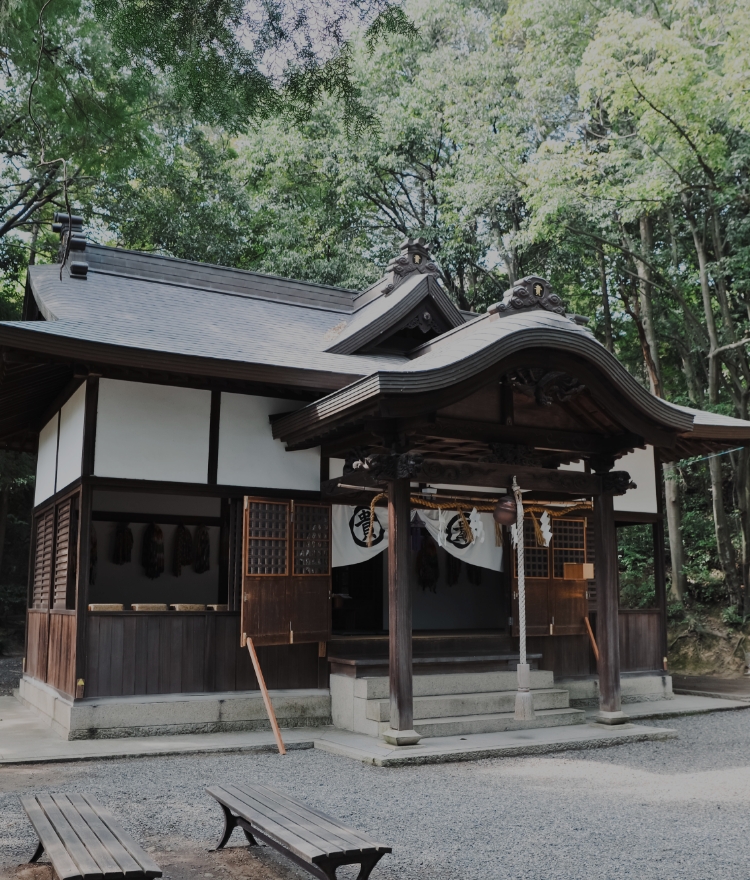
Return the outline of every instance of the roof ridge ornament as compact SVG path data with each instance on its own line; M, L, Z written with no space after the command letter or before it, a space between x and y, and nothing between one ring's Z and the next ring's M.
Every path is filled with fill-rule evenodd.
M562 299L554 292L549 281L538 276L527 276L516 282L511 289L506 292L502 301L491 305L488 309L488 314L507 315L519 311L534 309L541 309L565 316L566 312Z
M398 287L407 278L414 274L438 276L438 268L432 260L425 239L421 237L417 239L405 239L400 246L400 254L391 260L386 269L386 275L390 274L390 282L381 290L386 296Z
M58 252L57 262L64 264L69 256L73 257L68 264L70 275L76 278L86 279L89 267L85 257L87 239L83 232L83 218L76 215L70 215L64 212L55 212L52 227L52 231L60 234L60 246Z

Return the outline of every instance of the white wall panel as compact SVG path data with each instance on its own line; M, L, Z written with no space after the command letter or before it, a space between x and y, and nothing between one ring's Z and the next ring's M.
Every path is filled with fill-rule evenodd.
M86 387L84 382L63 406L61 410L57 471L57 478L56 491L60 490L81 476Z
M40 432L37 463L34 504L37 505L55 493L55 485L58 431L58 414L56 413Z
M616 461L613 469L627 471L638 488L629 490L623 495L614 497L614 511L646 513L653 514L658 513L657 498L657 489L653 447L649 446L645 449L637 449Z
M320 487L320 449L286 452L283 442L273 439L269 415L301 408L305 404L288 400L222 392L218 463L218 480L220 484L238 485L251 487L317 491Z
M136 479L207 483L211 391L105 379L100 379L94 472L96 476Z

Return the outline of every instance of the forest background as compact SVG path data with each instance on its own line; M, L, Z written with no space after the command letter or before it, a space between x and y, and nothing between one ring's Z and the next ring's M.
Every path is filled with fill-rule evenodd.
M592 331L648 389L672 402L747 418L750 395L750 6L749 0L409 0L395 8L381 2L378 18L354 23L343 37L335 21L329 62L302 79L255 70L252 89L235 73L248 60L231 34L231 14L211 36L225 51L196 59L192 34L173 34L161 19L128 19L131 10L159 8L153 0L0 0L0 320L19 317L28 264L57 258L51 215L71 204L93 238L106 243L359 289L377 279L405 236L423 236L431 246L444 286L461 308L482 312L521 276L535 273L550 279L570 310L589 317ZM750 610L750 450L738 449L727 454L664 465L671 576L670 612L675 640L706 634L716 622L741 634ZM34 459L0 451L0 619L23 618ZM620 530L621 598L629 608L653 604L653 549L648 528ZM230 2L192 9L242 8Z

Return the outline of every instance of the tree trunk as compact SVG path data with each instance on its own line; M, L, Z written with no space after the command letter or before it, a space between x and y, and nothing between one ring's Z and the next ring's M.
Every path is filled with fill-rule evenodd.
M598 247L597 252L599 263L602 305L603 310L604 322L605 347L612 353L614 353L613 337L610 305L608 294L608 287L605 256L603 247Z
M4 554L4 548L7 524L10 490L10 486L5 485L0 493L0 579L2 576L2 562Z
M646 215L642 215L640 220L641 253L645 260L637 260L636 266L639 279L639 294L640 312L646 337L654 366L653 371L649 371L651 382L651 390L657 397L663 397L660 360L653 316L653 297L652 274L649 263L653 250L653 233L651 219Z
M715 405L718 401L719 369L718 358L713 354L719 346L716 324L712 306L712 299L707 265L708 261L706 250L695 219L691 211L687 194L683 192L682 199L685 210L685 214L692 236L699 266L699 275L704 313L709 342L709 359L708 394L710 403Z
M723 498L722 470L719 456L714 455L709 458L709 463L716 539L720 562L725 577L725 581L731 602L735 605L739 603L740 594L735 551L732 543L729 525L724 507Z
M672 573L671 580L671 592L672 598L678 601L682 601L684 597L686 588L686 576L684 571L685 553L681 527L681 513L678 475L673 463L663 463L663 471L665 487L665 507L667 515Z

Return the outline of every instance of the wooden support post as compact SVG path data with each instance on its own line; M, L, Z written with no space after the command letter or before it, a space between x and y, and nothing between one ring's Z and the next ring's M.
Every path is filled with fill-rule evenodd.
M413 730L412 608L411 586L409 576L410 481L407 477L388 482L389 537L388 558L389 615L390 728L383 735L385 740L394 745L413 745L422 737Z
M598 670L600 689L600 710L595 719L601 723L612 724L625 723L631 719L621 711L621 696L619 642L619 596L617 543L613 504L613 495L611 491L604 491L594 503L594 513L596 525L596 558L595 563L597 587L597 639L599 651Z
M584 621L590 641L592 649L595 659L598 665L599 659L599 652L594 635L589 618L588 616L584 616Z
M270 698L252 639L244 633L242 637L247 646L265 706L277 744L278 750L281 755L285 755L286 751L280 730Z

